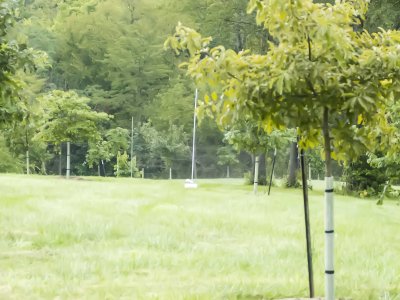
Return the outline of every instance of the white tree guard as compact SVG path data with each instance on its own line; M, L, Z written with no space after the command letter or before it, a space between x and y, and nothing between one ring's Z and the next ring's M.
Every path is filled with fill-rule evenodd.
M333 185L333 177L325 177L325 182L326 186L325 193L325 300L334 300L335 295L334 290L334 208Z

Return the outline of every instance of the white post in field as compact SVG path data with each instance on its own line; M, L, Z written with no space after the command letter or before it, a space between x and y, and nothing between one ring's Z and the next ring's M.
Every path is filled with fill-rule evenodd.
M130 177L133 178L133 166L132 162L133 158L133 118L132 116L131 127L131 145L130 149L131 147L130 156Z
M255 157L255 161L254 178L254 183L253 190L254 194L257 194L258 188L258 181L259 165L259 156L257 156Z
M172 168L169 168L169 178L171 181L172 177Z
M70 177L70 143L68 140L67 145L67 159L66 174L66 178L69 179Z
M193 125L193 134L192 153L192 163L191 178L192 182L194 180L195 164L195 146L196 128L196 114L197 104L198 94L198 90L196 87L195 94L194 112Z

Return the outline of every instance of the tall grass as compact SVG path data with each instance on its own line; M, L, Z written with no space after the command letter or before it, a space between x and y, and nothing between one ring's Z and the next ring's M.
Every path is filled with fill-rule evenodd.
M253 195L250 188L235 180L202 180L198 190L185 190L181 181L162 181L119 179L103 179L69 180L45 177L1 175L0 183L0 299L268 299L307 296L307 270L305 248L303 210L301 191L275 188L269 197L260 192L258 196ZM338 297L349 299L400 299L400 207L390 201L380 208L371 201L336 195L336 284ZM321 191L312 191L310 197L316 295L323 295L323 204Z

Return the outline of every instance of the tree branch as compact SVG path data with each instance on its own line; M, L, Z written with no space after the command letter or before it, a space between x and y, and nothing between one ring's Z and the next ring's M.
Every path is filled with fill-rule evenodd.
M240 79L231 73L229 72L227 72L228 75L233 78L241 82L242 82L244 81Z
M308 51L309 60L312 61L312 51L311 44L311 40L309 35L307 35Z

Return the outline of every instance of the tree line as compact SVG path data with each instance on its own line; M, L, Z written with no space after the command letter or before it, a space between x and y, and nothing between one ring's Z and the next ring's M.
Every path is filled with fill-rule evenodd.
M130 175L131 160L135 165L135 175L140 176L141 169L146 167L148 175L166 178L169 168L174 169L174 176L186 177L189 173L192 130L194 83L176 66L182 62L182 58L163 49L164 39L173 32L176 24L181 21L206 35L214 36L210 46L221 45L236 52L246 49L263 55L269 51L270 44L276 42L273 35L254 22L255 13L246 14L247 0L221 1L191 1L98 0L88 1L71 0L65 1L26 0L13 2L2 1L3 13L9 21L3 23L2 45L8 45L21 54L17 60L10 58L8 67L12 68L12 78L19 81L18 90L8 95L12 102L4 101L4 110L11 113L2 115L2 134L0 141L2 152L2 171L22 172L28 163L28 172L57 174L66 170L65 155L67 151L67 142L71 142L72 173L78 175L103 174L125 176ZM231 165L231 176L241 176L253 166L257 156L261 163L261 177L266 179L266 168L269 164L274 148L280 149L277 170L284 170L281 175L286 175L289 153L293 153L291 166L296 166L294 136L287 132L280 137L271 138L257 125L245 119L230 127L222 127L206 117L200 124L197 143L198 149L196 165L199 176L225 176ZM73 101L85 102L85 109L101 114L90 134L81 132L84 127L75 127L76 134L62 132L70 136L56 137L44 132L50 121L59 120L61 128L72 125L60 123L63 118L51 116L57 112L50 109L57 99L65 99L59 108L70 112ZM378 27L397 28L399 24L397 1L371 1L370 10L362 26L371 31L377 31ZM314 178L323 174L319 150L309 153ZM200 89L202 99L208 91ZM6 105L12 105L9 111ZM70 120L73 116L64 116ZM342 172L338 166L338 175Z

